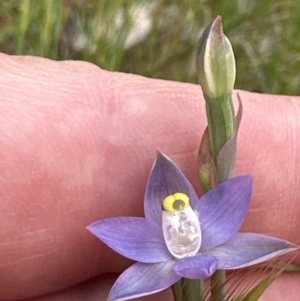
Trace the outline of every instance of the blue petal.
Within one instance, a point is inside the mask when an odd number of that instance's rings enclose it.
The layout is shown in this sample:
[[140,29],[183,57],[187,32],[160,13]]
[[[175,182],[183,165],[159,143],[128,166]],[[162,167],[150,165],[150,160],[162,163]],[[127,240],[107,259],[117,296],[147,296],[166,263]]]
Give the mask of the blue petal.
[[182,277],[183,277],[191,279],[206,279],[210,277],[216,270],[218,266],[218,260],[216,257],[209,255],[197,255],[195,256],[187,257],[179,261],[175,264],[173,269],[176,273]]
[[242,224],[247,213],[250,203],[252,192],[253,180],[253,176],[238,176],[230,179],[220,184],[200,198],[195,207],[195,208],[199,213],[199,219],[201,224],[202,240],[201,251],[212,248],[225,242],[233,236],[238,231]]
[[188,180],[174,162],[172,162],[169,158],[162,154],[158,153],[156,161],[152,169],[147,185],[145,197],[145,214],[146,218],[154,221],[161,225],[162,221],[162,203],[165,198],[169,195],[173,194],[177,192],[181,192],[187,194],[190,199],[190,203],[192,207],[195,205],[198,200],[197,194],[192,186]]
[[165,289],[169,287],[179,280],[181,277],[176,274],[173,270],[174,261],[171,260],[160,263],[152,264],[141,263],[137,263],[133,265],[122,273],[113,286],[110,292],[108,300],[111,301],[116,301],[127,300],[156,293]]
[[284,240],[260,234],[252,233],[237,233],[235,236],[225,243],[205,252],[207,254],[215,256],[219,259],[219,264],[218,269],[233,269],[242,268],[266,261],[275,257],[297,250],[298,247]]
[[172,258],[166,247],[162,232],[162,229],[152,222],[148,221],[144,218],[134,217],[113,217],[102,220],[100,220],[88,226],[87,229],[100,239],[111,248],[122,255],[136,261],[151,263],[161,262]]

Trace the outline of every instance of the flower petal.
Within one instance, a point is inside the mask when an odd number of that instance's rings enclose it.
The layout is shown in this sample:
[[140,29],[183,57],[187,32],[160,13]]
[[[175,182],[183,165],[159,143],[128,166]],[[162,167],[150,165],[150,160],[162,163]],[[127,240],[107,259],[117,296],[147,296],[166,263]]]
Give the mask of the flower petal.
[[152,222],[148,221],[144,218],[134,217],[114,217],[94,222],[86,228],[111,248],[122,255],[136,261],[152,263],[161,262],[170,259],[171,256],[165,244],[162,232],[162,229]]
[[182,277],[183,277],[191,279],[206,279],[212,275],[216,270],[218,266],[218,260],[216,257],[209,255],[197,255],[195,256],[187,257],[179,261],[175,264],[173,268],[176,273]]
[[156,293],[165,289],[169,287],[179,280],[181,277],[174,272],[172,268],[175,262],[171,260],[160,263],[152,264],[140,263],[136,263],[123,272],[116,281],[111,290],[109,296],[108,301],[118,301],[127,300]]
[[297,250],[297,246],[292,244],[287,241],[269,236],[253,233],[237,233],[235,236],[225,243],[205,252],[207,254],[215,256],[219,259],[219,264],[218,269],[233,269],[242,268],[266,261],[275,257]]
[[198,200],[197,194],[192,186],[188,180],[175,163],[171,161],[168,157],[160,153],[158,153],[156,161],[152,169],[147,185],[145,197],[145,214],[146,218],[155,221],[161,225],[162,221],[162,203],[165,198],[169,195],[174,194],[177,192],[181,192],[187,194],[190,199],[190,203],[192,207],[195,205]]
[[201,224],[202,240],[201,251],[212,248],[225,242],[233,236],[240,228],[249,208],[252,193],[253,177],[251,176],[238,176],[240,177],[235,177],[223,182],[200,198],[195,207],[195,208],[199,213],[199,219]]

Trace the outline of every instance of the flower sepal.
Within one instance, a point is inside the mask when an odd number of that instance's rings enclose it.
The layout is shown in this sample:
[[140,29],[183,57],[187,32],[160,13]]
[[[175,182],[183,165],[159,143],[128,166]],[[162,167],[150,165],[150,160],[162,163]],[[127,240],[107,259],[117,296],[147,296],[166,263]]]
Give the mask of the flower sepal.
[[[138,261],[119,276],[110,292],[109,301],[116,301],[127,300],[155,293],[165,289],[171,286],[183,277],[191,279],[206,279],[219,269],[235,269],[253,265],[290,252],[296,250],[296,246],[284,240],[258,234],[248,233],[237,233],[243,222],[248,210],[252,193],[253,176],[238,176],[223,182],[198,199],[194,189],[177,165],[164,155],[159,153],[150,175],[147,186],[144,203],[145,209],[145,218],[131,217],[117,217],[109,218],[90,224],[88,229],[110,247],[124,256]],[[201,242],[192,253],[185,256],[174,256],[168,247],[169,243],[177,245],[178,235],[182,230],[183,238],[180,242],[181,247],[187,247],[194,242],[193,238],[200,238],[197,225],[201,225]],[[165,225],[163,215],[166,209],[172,211],[182,213],[188,208],[188,213],[182,215],[183,219],[178,224],[178,219],[172,223]],[[167,233],[163,234],[164,227],[168,228]],[[175,231],[175,237],[169,234]],[[195,226],[195,216],[198,220]]]

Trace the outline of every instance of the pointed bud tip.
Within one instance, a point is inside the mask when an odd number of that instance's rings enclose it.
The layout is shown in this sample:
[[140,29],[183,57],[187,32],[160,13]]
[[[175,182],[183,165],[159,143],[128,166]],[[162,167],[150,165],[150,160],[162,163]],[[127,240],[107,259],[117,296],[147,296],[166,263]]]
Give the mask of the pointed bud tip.
[[213,21],[213,22],[215,25],[216,26],[222,27],[222,18],[219,14]]
[[210,31],[213,33],[220,35],[222,38],[223,34],[222,17],[218,15],[214,20],[212,23]]
[[204,30],[198,44],[196,59],[196,66],[199,82],[206,97],[210,99],[215,99],[222,98],[227,99],[227,96],[232,94],[235,78],[235,63],[233,51],[230,43],[226,36],[223,34],[222,20],[221,16],[217,16]]

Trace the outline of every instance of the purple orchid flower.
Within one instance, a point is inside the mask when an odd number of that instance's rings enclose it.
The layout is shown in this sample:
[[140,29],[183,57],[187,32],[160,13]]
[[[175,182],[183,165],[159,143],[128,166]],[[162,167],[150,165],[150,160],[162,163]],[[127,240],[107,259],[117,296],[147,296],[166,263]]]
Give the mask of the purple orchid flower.
[[260,234],[250,233],[237,233],[243,222],[248,210],[252,193],[253,176],[240,176],[232,178],[220,184],[199,199],[193,187],[175,163],[164,155],[159,153],[150,175],[147,186],[144,203],[145,211],[145,218],[135,217],[112,217],[92,223],[86,228],[119,254],[138,262],[130,267],[121,274],[110,291],[109,300],[114,301],[126,300],[155,293],[170,287],[182,277],[193,279],[205,279],[209,277],[218,269],[238,269],[262,262],[297,249],[297,247],[287,241]]

